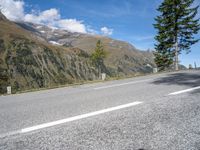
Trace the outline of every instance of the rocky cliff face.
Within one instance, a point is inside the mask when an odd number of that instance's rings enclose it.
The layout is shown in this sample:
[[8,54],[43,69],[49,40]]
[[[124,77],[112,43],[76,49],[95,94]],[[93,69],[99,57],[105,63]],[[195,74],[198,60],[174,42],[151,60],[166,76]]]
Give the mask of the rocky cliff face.
[[99,39],[103,42],[105,50],[108,52],[108,56],[105,61],[106,73],[110,76],[117,76],[119,75],[124,76],[139,73],[146,73],[151,72],[154,65],[152,53],[139,51],[131,45],[125,42],[114,40],[106,37],[90,35],[87,34],[73,33],[63,30],[53,29],[46,26],[27,23],[15,23],[8,20],[0,13],[0,92],[5,92],[5,88],[7,85],[11,85],[15,91],[43,87],[49,87],[57,85],[73,83],[88,80],[93,80],[98,78],[98,70],[91,64],[90,55],[93,51],[96,43]]

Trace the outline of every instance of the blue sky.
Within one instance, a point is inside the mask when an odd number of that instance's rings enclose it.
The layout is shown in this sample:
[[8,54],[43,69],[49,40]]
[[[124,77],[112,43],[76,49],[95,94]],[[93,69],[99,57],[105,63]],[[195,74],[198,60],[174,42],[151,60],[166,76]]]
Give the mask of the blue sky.
[[[105,34],[113,38],[121,40],[126,41],[134,45],[137,49],[147,50],[148,48],[153,49],[155,44],[154,37],[156,32],[152,24],[155,23],[154,19],[158,13],[156,9],[163,0],[23,0],[23,14],[34,14],[34,16],[25,17],[29,19],[36,20],[36,16],[43,11],[48,10],[53,8],[58,11],[55,18],[63,19],[73,19],[75,20],[61,21],[62,23],[67,23],[75,26],[74,22],[78,23],[77,28],[84,32],[92,32],[98,34]],[[187,66],[190,64],[194,64],[194,60],[200,67],[200,42],[191,47],[192,52],[186,56],[184,53],[180,56],[181,63]],[[199,4],[200,2],[199,0],[195,0],[195,5]],[[10,1],[17,1],[15,0],[6,0],[7,2]],[[199,33],[196,38],[200,38]],[[40,18],[37,22],[41,21],[41,16]],[[68,29],[71,29],[70,25]],[[61,25],[67,25],[63,24]]]

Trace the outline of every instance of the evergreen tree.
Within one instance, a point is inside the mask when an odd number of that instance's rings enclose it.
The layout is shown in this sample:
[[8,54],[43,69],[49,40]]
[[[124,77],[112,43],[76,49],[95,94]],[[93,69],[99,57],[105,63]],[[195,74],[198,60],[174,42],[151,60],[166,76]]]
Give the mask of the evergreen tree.
[[96,44],[95,50],[93,54],[92,52],[91,58],[92,62],[95,66],[97,69],[98,67],[99,76],[101,72],[101,70],[104,66],[104,60],[106,57],[106,52],[105,52],[101,41],[99,39]]
[[200,28],[199,19],[195,18],[198,11],[198,6],[192,8],[192,3],[193,5],[194,0],[164,0],[157,10],[161,13],[160,16],[155,17],[156,24],[154,24],[154,26],[157,30],[158,32],[156,37],[155,38],[157,42],[155,45],[155,51],[154,53],[155,57],[155,61],[160,71],[170,67],[173,63],[173,61],[175,66],[174,66],[177,71],[178,69],[178,55],[183,51],[187,51],[185,52],[189,54],[191,45],[196,44],[199,40],[200,39],[195,39],[194,35],[197,34]]

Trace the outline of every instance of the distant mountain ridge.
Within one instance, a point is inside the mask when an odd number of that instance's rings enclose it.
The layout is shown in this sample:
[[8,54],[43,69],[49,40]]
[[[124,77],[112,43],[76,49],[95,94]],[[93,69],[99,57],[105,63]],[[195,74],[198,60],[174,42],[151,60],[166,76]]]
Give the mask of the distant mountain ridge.
[[[150,73],[155,65],[153,61],[153,54],[150,52],[139,51],[131,45],[125,42],[116,40],[106,37],[101,36],[77,33],[73,33],[65,30],[55,29],[42,25],[20,22],[17,23],[7,20],[5,16],[0,13],[0,75],[6,77],[0,79],[0,92],[5,92],[5,87],[10,84],[15,91],[35,88],[56,86],[55,85],[74,83],[89,80],[93,80],[98,79],[98,70],[91,64],[90,55],[94,50],[97,40],[102,40],[105,49],[108,53],[108,56],[105,61],[105,71],[107,75],[112,77],[117,76],[122,76],[133,75],[143,73]],[[3,79],[7,79],[5,83]]]
[[145,67],[149,65],[155,68],[155,65],[152,52],[142,51],[139,50],[130,44],[126,42],[117,40],[102,36],[98,35],[85,34],[73,32],[70,32],[66,30],[62,30],[49,27],[45,26],[46,25],[41,25],[30,23],[18,23],[20,26],[34,33],[41,38],[42,38],[47,41],[51,44],[58,45],[66,47],[74,47],[79,48],[85,51],[86,53],[91,54],[95,48],[96,42],[99,40],[101,40],[104,46],[104,49],[109,53],[108,57],[105,61],[106,65],[112,69],[117,70],[118,73],[118,69],[123,70],[122,73],[128,74],[132,73],[141,72],[149,72],[149,70]]

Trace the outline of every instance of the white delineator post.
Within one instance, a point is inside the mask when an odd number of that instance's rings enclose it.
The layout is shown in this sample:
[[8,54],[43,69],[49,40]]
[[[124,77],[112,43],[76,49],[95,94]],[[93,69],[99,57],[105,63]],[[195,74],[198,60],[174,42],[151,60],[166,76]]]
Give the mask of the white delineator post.
[[105,80],[106,78],[106,73],[102,73],[101,76],[102,74],[102,80]]
[[12,94],[11,87],[12,86],[7,86],[7,94],[10,94],[8,95]]
[[153,68],[153,73],[157,73],[158,71],[158,69],[157,68]]

